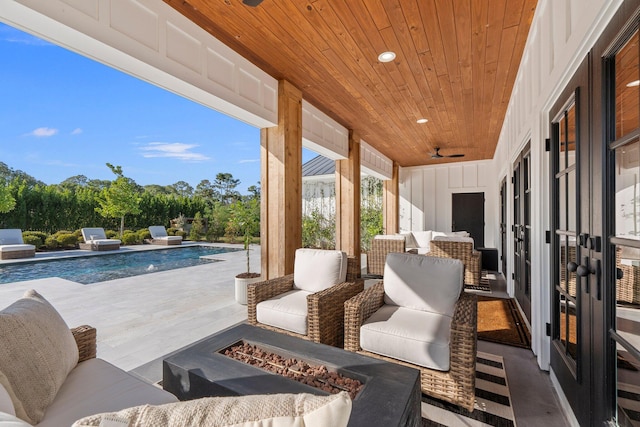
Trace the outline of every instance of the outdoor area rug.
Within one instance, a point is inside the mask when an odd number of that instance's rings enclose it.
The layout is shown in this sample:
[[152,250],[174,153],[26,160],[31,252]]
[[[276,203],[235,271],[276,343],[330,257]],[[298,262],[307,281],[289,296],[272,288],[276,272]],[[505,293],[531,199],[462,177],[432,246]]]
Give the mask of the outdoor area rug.
[[422,418],[422,426],[426,427],[499,426],[511,427],[516,425],[502,356],[478,352],[476,362],[476,401],[474,410],[470,412],[455,405],[437,400],[423,394],[421,406]]
[[530,348],[530,334],[522,317],[515,301],[513,298],[497,298],[479,295],[478,298],[478,339],[508,345],[525,348]]
[[487,270],[482,270],[482,272],[480,282],[478,285],[465,284],[464,286],[466,290],[482,291],[487,292],[491,292],[490,279],[489,274]]

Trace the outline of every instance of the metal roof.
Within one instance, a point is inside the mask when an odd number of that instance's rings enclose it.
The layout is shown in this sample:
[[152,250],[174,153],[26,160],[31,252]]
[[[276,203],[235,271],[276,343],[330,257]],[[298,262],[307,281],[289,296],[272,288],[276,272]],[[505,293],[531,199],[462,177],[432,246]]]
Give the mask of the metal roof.
[[335,161],[331,159],[325,157],[320,154],[302,165],[302,176],[319,176],[326,175],[335,174]]

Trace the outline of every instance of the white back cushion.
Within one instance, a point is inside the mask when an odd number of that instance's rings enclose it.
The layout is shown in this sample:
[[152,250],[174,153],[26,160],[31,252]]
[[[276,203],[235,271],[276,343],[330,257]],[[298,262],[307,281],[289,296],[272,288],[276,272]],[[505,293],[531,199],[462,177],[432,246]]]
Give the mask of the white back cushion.
[[344,282],[346,280],[347,266],[347,256],[345,252],[334,250],[297,249],[295,254],[294,269],[294,288],[303,290],[315,293],[337,284]]
[[428,247],[432,238],[432,232],[433,231],[430,230],[426,231],[412,231],[413,236],[416,243],[417,243],[417,247]]
[[405,240],[405,238],[403,236],[399,235],[376,235],[375,234],[374,239],[379,240]]
[[105,232],[103,228],[82,228],[82,234],[85,241],[86,242],[87,242],[91,240],[96,240],[105,239],[107,238]]
[[407,249],[411,249],[419,247],[416,241],[412,232],[402,232],[397,235],[399,235],[405,238],[405,246]]
[[0,312],[0,377],[0,382],[11,397],[16,414],[20,418],[33,424],[38,424],[42,419],[47,408],[51,404],[70,371],[76,366],[78,359],[78,349],[74,337],[65,322],[52,305],[34,290],[30,290],[20,299]]
[[19,244],[23,244],[22,233],[20,229],[0,229],[0,245]]
[[455,304],[458,299],[463,288],[464,270],[463,264],[460,260],[409,254],[391,253],[387,255],[384,272],[385,303],[417,310],[427,311],[452,316]]
[[163,226],[150,226],[148,228],[150,232],[152,238],[167,237],[167,233],[165,227]]
[[0,386],[0,413],[6,413],[11,415],[15,415],[15,410],[11,399],[8,393],[1,383]]

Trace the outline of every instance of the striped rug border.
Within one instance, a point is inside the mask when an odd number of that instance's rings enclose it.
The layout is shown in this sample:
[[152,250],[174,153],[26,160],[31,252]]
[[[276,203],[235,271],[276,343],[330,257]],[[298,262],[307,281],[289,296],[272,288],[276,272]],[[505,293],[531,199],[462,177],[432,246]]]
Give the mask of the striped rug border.
[[455,405],[434,399],[422,394],[422,427],[454,427],[458,426],[471,427],[489,426],[504,427],[512,427],[516,426],[504,364],[503,357],[493,354],[478,352],[476,360],[476,401],[472,413]]

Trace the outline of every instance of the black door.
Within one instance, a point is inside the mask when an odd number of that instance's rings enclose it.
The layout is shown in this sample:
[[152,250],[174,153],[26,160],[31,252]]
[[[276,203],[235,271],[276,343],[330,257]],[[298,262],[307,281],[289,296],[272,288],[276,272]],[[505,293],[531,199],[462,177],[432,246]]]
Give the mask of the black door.
[[529,142],[514,164],[513,183],[513,216],[514,270],[513,276],[515,292],[515,296],[527,319],[531,322],[531,204],[531,167],[530,145]]
[[507,181],[505,177],[501,184],[500,197],[501,195],[501,212],[500,223],[501,245],[501,266],[503,275],[507,278],[507,258],[506,254],[507,248],[507,240],[508,236],[507,229]]
[[552,248],[552,330],[551,365],[580,425],[603,425],[603,391],[606,383],[603,370],[604,314],[602,302],[602,191],[602,138],[595,138],[593,132],[591,93],[593,82],[590,78],[592,59],[591,53],[583,62],[552,111],[550,159],[551,168]]
[[477,193],[456,193],[452,194],[452,231],[467,231],[474,240],[474,247],[484,247],[484,192]]

